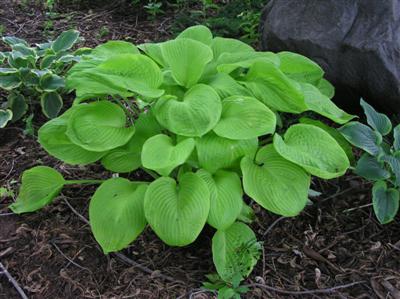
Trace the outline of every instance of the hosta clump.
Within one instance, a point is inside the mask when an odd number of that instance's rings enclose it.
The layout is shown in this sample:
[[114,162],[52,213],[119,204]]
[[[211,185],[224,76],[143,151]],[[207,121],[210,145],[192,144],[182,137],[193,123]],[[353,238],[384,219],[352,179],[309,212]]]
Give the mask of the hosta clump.
[[[339,124],[344,124],[354,118],[337,107],[330,99],[333,95],[333,88],[323,77],[323,70],[308,58],[292,53],[258,52],[238,40],[216,37],[204,26],[195,26],[183,31],[176,39],[160,43],[149,43],[138,46],[122,41],[111,41],[96,48],[70,70],[67,80],[67,87],[76,91],[77,98],[73,106],[62,115],[46,123],[39,131],[39,141],[47,152],[66,163],[84,165],[99,161],[108,170],[119,173],[128,173],[140,168],[154,175],[153,182],[134,182],[122,177],[115,177],[104,181],[90,200],[89,218],[94,236],[106,253],[122,249],[134,241],[148,224],[165,243],[172,246],[185,246],[196,240],[206,223],[217,230],[212,242],[213,257],[219,276],[230,286],[235,286],[250,273],[258,258],[260,246],[246,221],[251,211],[242,198],[245,193],[267,210],[283,216],[296,216],[306,205],[312,176],[328,179],[343,175],[349,166],[346,141],[336,130],[318,121],[306,119],[289,127],[282,123],[281,113],[299,114],[308,111],[317,113]],[[31,211],[47,204],[55,197],[63,185],[71,183],[54,174],[54,179],[28,180],[28,174],[39,170],[34,168],[23,174],[20,198],[10,207],[17,213]],[[40,172],[55,173],[47,168],[40,168]]]
[[392,131],[392,124],[390,120],[386,115],[379,113],[370,105],[361,99],[361,105],[364,110],[367,120],[368,126],[358,122],[350,122],[342,127],[340,131],[347,140],[356,147],[364,151],[361,157],[356,163],[355,173],[374,183],[372,191],[373,208],[376,216],[381,223],[384,224],[392,221],[396,215],[399,209],[400,166],[400,125],[397,125]]
[[79,33],[75,30],[64,31],[56,40],[31,46],[25,40],[15,37],[7,36],[2,38],[4,44],[8,45],[11,49],[6,52],[0,52],[0,89],[5,90],[8,94],[6,101],[0,104],[0,128],[4,127],[10,121],[16,121],[23,117],[28,109],[28,103],[33,103],[39,100],[44,114],[49,118],[53,118],[57,116],[61,109],[63,104],[60,94],[64,91],[65,84],[63,76],[73,63],[78,61],[81,54],[85,52],[84,48],[72,53],[71,49],[79,39]]

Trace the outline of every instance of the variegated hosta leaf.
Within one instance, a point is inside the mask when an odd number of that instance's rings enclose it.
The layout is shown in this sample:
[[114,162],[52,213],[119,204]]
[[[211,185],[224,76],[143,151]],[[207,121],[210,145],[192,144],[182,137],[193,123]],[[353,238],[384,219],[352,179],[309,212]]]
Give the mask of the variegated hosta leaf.
[[213,39],[212,33],[209,28],[203,25],[197,25],[189,27],[180,33],[177,37],[177,39],[182,38],[186,38],[195,40],[204,44],[208,46],[210,45]]
[[222,111],[221,118],[213,130],[218,135],[226,138],[238,140],[254,138],[264,135],[274,133],[276,124],[276,118],[274,113],[266,106],[255,98],[239,96],[233,96],[225,99],[222,102]]
[[253,93],[256,98],[260,100],[269,107],[279,111],[293,113],[300,113],[309,110],[304,100],[304,96],[299,84],[295,81],[289,78],[276,66],[272,63],[263,61],[257,61],[250,68],[242,83]]
[[144,199],[147,188],[147,184],[143,183],[132,182],[124,178],[112,178],[102,183],[96,191],[91,199],[89,207],[89,215],[90,225],[95,238],[102,248],[105,253],[118,251],[126,247],[137,238],[137,237],[144,229],[147,222],[144,215]]
[[183,99],[179,99],[173,96],[165,96],[159,99],[155,106],[155,114],[159,123],[173,133],[184,136],[193,137],[198,137],[205,134],[215,127],[221,115],[222,105],[218,94],[209,86],[203,84],[199,84],[194,86],[185,93]]
[[318,88],[310,84],[306,83],[301,83],[300,85],[304,94],[304,98],[308,109],[326,117],[337,123],[342,124],[346,123],[356,117],[353,115],[351,115],[339,108],[326,96],[321,93]]
[[12,112],[12,121],[16,121],[20,119],[26,112],[28,108],[25,98],[22,94],[12,93],[8,96],[7,101],[7,106]]
[[151,183],[148,188],[145,197],[144,208],[146,218],[151,227],[160,238],[167,244],[171,246],[184,246],[190,244],[198,237],[206,222],[209,213],[210,205],[210,194],[207,185],[202,178],[193,173],[186,173],[181,176],[178,185],[174,179],[167,177],[161,177]]
[[243,184],[245,193],[255,200],[259,204],[266,209],[276,214],[287,216],[295,216],[303,210],[308,200],[308,192],[310,184],[310,175],[301,167],[285,159],[276,152],[272,145],[268,145],[259,150],[255,158],[248,156],[244,157],[241,162],[241,167],[243,174]]
[[127,143],[133,135],[135,131],[134,126],[126,127],[126,116],[124,110],[116,104],[106,101],[101,101],[88,104],[81,104],[75,107],[68,121],[67,129],[66,133],[70,140],[77,145],[89,151],[103,152],[123,145]]
[[346,154],[337,141],[321,128],[312,125],[304,124],[298,124],[290,127],[284,135],[284,140],[278,133],[274,137],[274,147],[279,154],[286,159],[302,167],[313,175],[326,179],[334,178],[343,175],[346,171],[350,164]]
[[240,160],[244,155],[254,156],[258,146],[258,140],[257,138],[242,140],[234,140],[221,137],[212,132],[196,140],[196,147],[199,164],[200,167],[212,173],[213,173],[219,169],[233,169],[239,166]]
[[310,83],[315,85],[323,78],[324,72],[320,66],[316,63],[305,56],[290,52],[283,51],[283,52],[276,53],[280,60],[280,70],[292,79],[299,82]]
[[362,99],[360,101],[360,105],[362,106],[366,116],[367,116],[367,121],[370,126],[384,136],[390,133],[392,129],[392,125],[390,120],[386,115],[382,113],[378,113],[374,108]]
[[22,213],[35,211],[50,203],[60,192],[64,185],[65,181],[61,174],[49,167],[43,166],[38,166],[23,172],[22,182],[19,194],[16,202],[10,205],[10,209],[15,213],[19,214]]
[[211,48],[201,42],[192,39],[184,38],[180,38],[174,40],[168,41],[161,44],[161,51],[163,60],[171,70],[173,76],[177,83],[188,88],[197,83],[200,78],[207,63],[211,61],[213,57],[213,54]]
[[56,92],[46,92],[42,94],[41,99],[41,105],[43,113],[49,118],[53,118],[57,117],[58,113],[61,111],[63,103],[61,96]]
[[70,30],[62,32],[52,44],[51,48],[52,46],[53,51],[58,52],[69,50],[77,41],[79,37],[79,31],[71,29]]
[[42,147],[51,155],[71,165],[83,165],[92,163],[100,159],[106,152],[99,152],[89,151],[77,145],[70,140],[66,134],[68,121],[75,107],[68,110],[60,116],[45,123],[38,131],[38,140]]
[[225,230],[218,230],[215,234],[212,240],[212,246],[213,260],[217,271],[220,277],[226,282],[231,283],[237,280],[237,274],[241,280],[248,276],[252,271],[257,262],[260,255],[261,245],[257,241],[254,233],[245,223],[237,222]]
[[143,145],[147,139],[161,132],[161,128],[151,111],[141,113],[135,124],[136,131],[132,138],[128,142],[127,144],[109,151],[101,160],[102,165],[107,169],[111,171],[121,173],[133,171],[142,166],[141,159],[141,154]]
[[142,163],[144,167],[155,171],[164,176],[168,176],[173,169],[180,165],[185,163],[185,162],[191,154],[195,146],[195,142],[193,138],[187,138],[175,144],[170,136],[159,134],[150,138],[144,143],[141,156]]
[[376,216],[381,224],[385,224],[392,221],[396,215],[399,209],[399,190],[392,188],[387,188],[385,181],[379,181],[374,184],[372,192],[373,206],[374,211]]
[[217,229],[223,230],[226,229],[235,222],[241,212],[243,204],[242,196],[243,194],[240,177],[235,173],[222,170],[215,172],[217,173],[211,174],[201,168],[197,173],[207,184],[210,192],[210,210],[207,221],[210,225]]

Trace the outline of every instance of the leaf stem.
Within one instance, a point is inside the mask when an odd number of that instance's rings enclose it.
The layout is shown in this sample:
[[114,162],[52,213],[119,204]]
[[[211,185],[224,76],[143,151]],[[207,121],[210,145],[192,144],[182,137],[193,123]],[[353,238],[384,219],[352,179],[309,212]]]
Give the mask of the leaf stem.
[[92,180],[88,179],[90,180],[69,180],[65,182],[65,185],[82,184],[100,184],[105,181],[103,180]]

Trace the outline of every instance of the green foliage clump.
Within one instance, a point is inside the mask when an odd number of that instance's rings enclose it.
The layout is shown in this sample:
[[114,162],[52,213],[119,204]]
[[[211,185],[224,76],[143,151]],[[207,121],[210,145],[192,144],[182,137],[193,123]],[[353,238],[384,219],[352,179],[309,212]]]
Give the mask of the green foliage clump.
[[79,32],[74,30],[64,31],[56,40],[31,46],[24,40],[16,37],[8,36],[2,38],[3,42],[11,48],[10,51],[0,52],[0,89],[6,90],[7,96],[7,100],[0,104],[0,127],[4,127],[10,121],[16,121],[22,118],[28,110],[28,103],[34,104],[34,101],[40,100],[42,110],[46,117],[53,118],[57,116],[61,109],[63,104],[61,95],[65,90],[64,75],[73,63],[79,61],[81,54],[85,52],[83,48],[74,52],[70,50],[79,39]]
[[361,105],[367,118],[368,126],[359,122],[354,121],[347,124],[340,128],[340,132],[350,143],[364,152],[361,157],[357,162],[355,169],[355,173],[368,180],[374,182],[372,193],[373,208],[376,216],[380,223],[385,224],[393,221],[399,209],[400,166],[400,125],[397,125],[392,131],[392,124],[390,120],[386,115],[379,113],[370,105],[361,99]]
[[[345,124],[354,117],[337,107],[330,99],[333,95],[333,87],[323,77],[324,73],[316,63],[300,55],[288,52],[258,52],[248,45],[236,39],[214,37],[207,27],[198,25],[186,29],[175,39],[160,43],[148,43],[137,46],[123,41],[110,41],[95,48],[68,72],[66,87],[76,90],[76,99],[73,106],[60,116],[46,123],[39,131],[39,142],[47,152],[66,163],[84,165],[99,161],[108,170],[119,173],[128,173],[141,168],[153,176],[153,182],[132,181],[122,177],[113,177],[102,182],[90,201],[89,218],[93,234],[105,253],[121,250],[134,241],[147,225],[169,246],[185,246],[195,241],[207,223],[217,230],[212,240],[213,259],[222,285],[213,280],[209,285],[217,288],[228,298],[246,290],[239,283],[249,275],[257,261],[261,247],[248,224],[251,220],[252,211],[242,198],[245,193],[262,207],[273,213],[285,216],[297,216],[306,206],[312,176],[329,179],[344,175],[350,164],[346,148],[347,143],[335,129],[319,123],[297,123],[290,126],[283,122],[282,113],[298,115],[308,111],[319,114],[339,124]],[[98,183],[91,181],[67,181],[56,170],[43,166],[39,166],[24,172],[19,198],[10,208],[16,213],[30,212],[49,204],[65,185],[81,183]]]

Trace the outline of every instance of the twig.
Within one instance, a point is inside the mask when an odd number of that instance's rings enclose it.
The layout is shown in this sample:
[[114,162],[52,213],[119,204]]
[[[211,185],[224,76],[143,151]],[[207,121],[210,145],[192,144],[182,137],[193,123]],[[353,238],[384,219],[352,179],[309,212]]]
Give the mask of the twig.
[[0,217],[4,216],[8,216],[15,215],[14,213],[0,213]]
[[72,264],[79,268],[83,270],[86,270],[90,272],[91,274],[92,272],[91,270],[80,265],[75,262],[63,253],[61,249],[54,243],[56,242],[51,242],[51,243],[62,256]]
[[[149,274],[153,276],[157,276],[167,281],[171,282],[175,282],[177,281],[173,278],[169,276],[159,273],[148,268],[134,261],[123,254],[118,252],[113,252],[112,255],[117,257],[127,263],[143,271],[144,272]],[[75,215],[77,215],[81,221],[85,222],[86,224],[90,224],[88,219],[87,219],[82,215],[75,209],[72,206],[64,196],[63,198],[64,202],[65,202]]]
[[372,203],[368,203],[370,204],[367,204],[359,206],[352,208],[348,208],[350,209],[343,210],[343,213],[345,213],[360,209],[367,207],[372,206]]
[[264,233],[263,236],[264,237],[273,229],[276,224],[277,224],[282,220],[286,218],[287,217],[283,217],[283,216],[279,218],[274,221],[267,229]]
[[20,297],[24,299],[28,299],[27,295],[25,293],[14,278],[11,275],[0,261],[0,274],[4,274],[7,278],[12,284],[20,296]]
[[256,287],[263,288],[267,290],[272,291],[279,293],[293,295],[302,295],[313,294],[324,293],[322,294],[332,293],[340,289],[348,288],[357,285],[364,283],[366,282],[364,281],[357,281],[359,282],[355,282],[330,288],[322,289],[309,290],[299,291],[290,291],[277,288],[267,285],[258,283],[254,283],[246,285],[243,286],[248,287]]
[[330,199],[340,195],[342,195],[354,189],[353,187],[350,187],[346,189],[336,193],[325,198],[321,199],[321,202],[323,202]]

